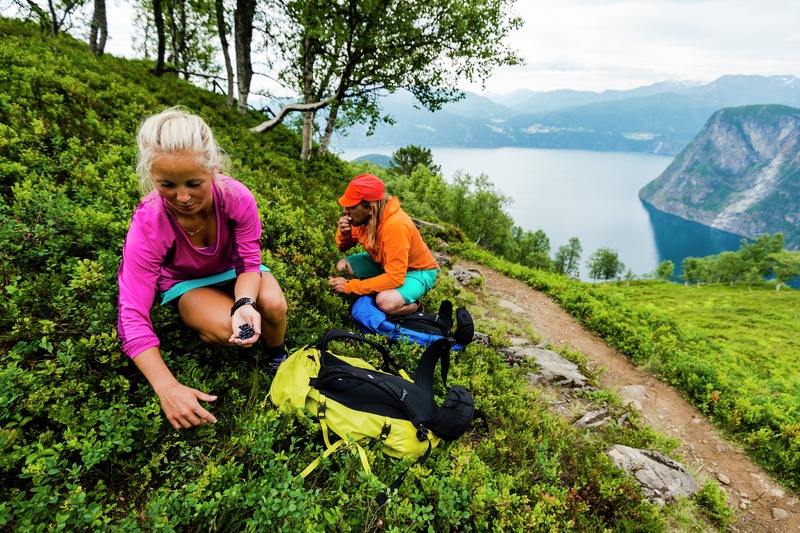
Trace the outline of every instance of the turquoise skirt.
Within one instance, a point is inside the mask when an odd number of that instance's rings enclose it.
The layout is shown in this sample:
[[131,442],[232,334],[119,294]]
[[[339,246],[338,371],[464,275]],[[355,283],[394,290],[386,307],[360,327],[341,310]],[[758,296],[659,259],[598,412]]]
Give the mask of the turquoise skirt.
[[[200,287],[215,286],[222,285],[236,278],[235,268],[230,270],[210,276],[201,278],[183,281],[178,283],[166,291],[160,293],[161,301],[161,306],[179,297],[190,290]],[[270,272],[270,269],[263,265],[260,265],[261,272]]]

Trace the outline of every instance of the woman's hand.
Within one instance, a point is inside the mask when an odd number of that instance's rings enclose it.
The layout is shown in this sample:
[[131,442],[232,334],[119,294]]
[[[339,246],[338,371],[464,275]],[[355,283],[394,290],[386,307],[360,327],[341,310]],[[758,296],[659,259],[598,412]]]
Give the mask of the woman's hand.
[[332,277],[328,279],[330,287],[337,293],[344,293],[345,289],[344,287],[347,281],[344,277]]
[[162,359],[158,347],[154,346],[138,354],[133,360],[136,365],[148,380],[158,396],[165,415],[175,429],[187,428],[207,423],[216,423],[217,419],[209,412],[200,405],[199,401],[215,401],[217,397],[186,386],[177,381]]
[[[252,305],[242,305],[234,314],[231,321],[232,333],[229,342],[242,347],[250,347],[257,342],[261,334],[261,315]],[[253,330],[253,335],[248,337],[244,335],[241,326],[246,324]]]
[[156,390],[166,417],[175,429],[187,428],[208,423],[216,423],[217,419],[209,412],[200,405],[199,401],[211,402],[216,400],[217,396],[210,395],[175,381],[174,384]]

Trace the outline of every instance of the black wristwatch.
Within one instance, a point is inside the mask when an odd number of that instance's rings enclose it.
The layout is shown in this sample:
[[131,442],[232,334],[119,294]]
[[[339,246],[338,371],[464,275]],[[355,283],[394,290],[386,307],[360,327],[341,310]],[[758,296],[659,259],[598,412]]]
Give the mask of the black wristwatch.
[[256,308],[256,301],[253,299],[248,297],[244,297],[237,300],[234,304],[231,309],[231,316],[233,316],[236,311],[241,307],[245,305],[250,305]]

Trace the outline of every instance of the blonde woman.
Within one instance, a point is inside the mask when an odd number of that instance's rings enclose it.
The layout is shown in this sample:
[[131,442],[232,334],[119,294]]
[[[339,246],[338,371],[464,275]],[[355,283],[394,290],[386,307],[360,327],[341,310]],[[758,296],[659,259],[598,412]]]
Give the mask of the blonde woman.
[[376,305],[388,315],[402,315],[418,311],[421,307],[419,299],[433,287],[438,273],[438,268],[435,260],[410,217],[401,209],[398,198],[386,195],[384,183],[374,175],[362,174],[352,179],[338,203],[343,207],[344,214],[338,221],[336,240],[339,251],[346,252],[360,243],[366,251],[346,256],[336,264],[337,271],[356,279],[341,277],[329,277],[329,284],[335,292],[345,294],[375,294]]
[[174,428],[187,428],[217,420],[200,402],[213,402],[217,397],[181,384],[167,367],[160,353],[160,342],[153,329],[150,313],[156,295],[162,305],[169,303],[175,306],[183,322],[198,333],[201,340],[214,345],[251,347],[260,340],[270,367],[276,367],[285,356],[286,302],[278,282],[261,263],[260,249],[261,223],[253,194],[241,183],[220,173],[226,158],[208,125],[199,117],[179,108],[172,108],[144,120],[139,130],[137,171],[144,196],[134,212],[124,245],[118,274],[119,294],[118,333],[124,350],[153,386],[168,420]]

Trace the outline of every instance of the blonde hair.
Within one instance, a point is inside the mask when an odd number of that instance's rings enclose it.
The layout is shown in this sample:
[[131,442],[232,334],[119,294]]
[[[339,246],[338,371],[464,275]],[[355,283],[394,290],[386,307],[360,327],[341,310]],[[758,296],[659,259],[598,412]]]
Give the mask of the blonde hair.
[[388,195],[379,200],[366,202],[372,209],[372,214],[367,223],[367,233],[365,245],[373,249],[376,240],[378,227],[382,213],[390,197]]
[[151,178],[152,167],[156,158],[162,155],[187,152],[196,154],[198,163],[217,180],[216,174],[229,164],[227,155],[218,145],[211,129],[203,119],[177,105],[147,118],[141,124],[137,137],[138,149],[136,171],[139,178],[139,188],[144,196],[156,188]]

